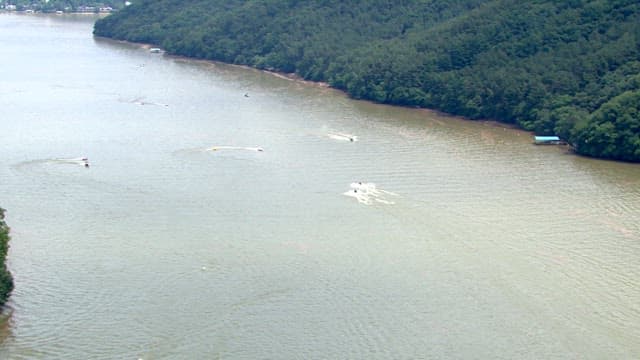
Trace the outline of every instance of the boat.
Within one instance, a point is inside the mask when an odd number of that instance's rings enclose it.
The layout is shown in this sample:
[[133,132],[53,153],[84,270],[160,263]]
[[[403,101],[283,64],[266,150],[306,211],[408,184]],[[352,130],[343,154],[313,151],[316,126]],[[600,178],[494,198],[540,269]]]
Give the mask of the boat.
[[534,136],[534,143],[538,145],[561,145],[566,143],[557,136]]

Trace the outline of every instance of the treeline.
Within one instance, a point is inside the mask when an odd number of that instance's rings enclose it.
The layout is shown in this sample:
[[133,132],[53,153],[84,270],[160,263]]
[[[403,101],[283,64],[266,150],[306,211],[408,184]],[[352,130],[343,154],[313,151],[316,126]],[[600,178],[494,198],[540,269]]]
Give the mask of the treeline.
[[8,270],[6,264],[6,258],[9,246],[9,228],[4,220],[5,209],[0,208],[0,307],[2,307],[6,302],[13,288],[13,279],[11,274]]
[[539,135],[558,135],[570,142],[579,154],[630,161],[640,161],[640,5],[637,0],[450,0],[385,0],[351,1],[329,0],[273,0],[253,1],[231,0],[144,0],[96,22],[95,35],[159,45],[170,53],[295,73],[309,80],[324,81],[354,97],[385,103],[436,109],[474,119],[487,118],[518,125]]

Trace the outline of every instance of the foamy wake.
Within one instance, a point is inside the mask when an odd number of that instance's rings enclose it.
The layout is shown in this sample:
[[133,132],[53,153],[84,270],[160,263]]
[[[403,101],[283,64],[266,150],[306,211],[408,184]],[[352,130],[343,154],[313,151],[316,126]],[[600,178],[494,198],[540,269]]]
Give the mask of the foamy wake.
[[230,150],[243,150],[259,152],[263,152],[264,150],[263,148],[259,147],[247,147],[227,146],[214,146],[210,148],[205,149],[207,150],[205,151],[209,151]]
[[121,99],[120,101],[126,102],[138,105],[149,105],[166,107],[170,106],[168,104],[156,102],[148,101],[144,100],[144,98],[136,98],[131,100]]
[[80,157],[76,158],[58,158],[50,160],[51,162],[58,163],[75,164],[84,166],[88,166],[89,162],[87,157]]
[[354,135],[350,134],[335,132],[333,133],[328,133],[327,136],[332,139],[336,140],[353,142],[358,141],[358,137]]
[[386,196],[398,196],[398,194],[381,189],[377,188],[374,183],[369,183],[355,182],[350,184],[351,189],[343,194],[343,195],[355,198],[359,202],[366,205],[370,205],[374,203],[379,203],[388,205],[395,204],[395,202],[387,199]]

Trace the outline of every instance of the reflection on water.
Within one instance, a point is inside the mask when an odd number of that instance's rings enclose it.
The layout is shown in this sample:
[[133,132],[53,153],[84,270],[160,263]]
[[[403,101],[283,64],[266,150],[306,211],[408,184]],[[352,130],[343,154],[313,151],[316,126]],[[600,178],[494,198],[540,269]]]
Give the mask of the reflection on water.
[[[12,228],[10,266],[16,281],[7,328],[1,331],[0,358],[20,359],[47,358],[81,359],[266,358],[635,358],[640,357],[640,218],[640,167],[573,156],[563,147],[533,145],[530,134],[488,122],[470,122],[425,110],[395,108],[351,100],[331,89],[240,67],[155,55],[136,45],[91,38],[91,18],[0,15],[0,49],[8,55],[0,68],[4,137],[0,147],[0,199]],[[47,72],[42,71],[41,58],[47,58]],[[91,168],[84,168],[84,157],[91,159]]]

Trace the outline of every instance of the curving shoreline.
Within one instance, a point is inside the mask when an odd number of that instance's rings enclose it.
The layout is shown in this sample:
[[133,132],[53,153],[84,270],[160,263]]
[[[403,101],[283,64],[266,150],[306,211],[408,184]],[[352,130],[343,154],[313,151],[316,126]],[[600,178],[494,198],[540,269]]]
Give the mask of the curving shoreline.
[[[489,119],[516,125],[537,135],[557,136],[574,147],[575,152],[595,158],[640,162],[639,141],[635,115],[640,105],[640,89],[637,85],[637,48],[619,43],[633,41],[640,8],[630,2],[621,6],[607,5],[590,15],[588,5],[569,7],[547,0],[528,7],[501,3],[496,0],[483,0],[484,6],[472,0],[432,8],[413,0],[402,7],[387,7],[383,2],[343,5],[314,1],[278,6],[276,1],[240,3],[227,6],[212,3],[212,11],[195,18],[189,14],[199,11],[201,4],[196,1],[165,0],[156,5],[139,4],[97,21],[94,27],[94,35],[131,41],[159,44],[170,53],[201,59],[207,59],[296,74],[307,80],[328,82],[332,87],[345,91],[352,98],[399,106],[433,109],[471,119]],[[557,35],[567,33],[589,37],[596,29],[621,36],[597,37],[588,42]],[[270,16],[263,16],[266,6]],[[497,30],[502,36],[492,36]]]
[[[515,124],[502,122],[494,119],[472,119],[464,116],[446,112],[436,109],[418,107],[404,106],[395,104],[381,103],[368,99],[359,99],[353,98],[347,91],[332,86],[327,82],[307,80],[295,73],[288,73],[254,67],[247,65],[229,63],[217,60],[205,59],[190,57],[183,55],[164,52],[164,55],[174,59],[212,65],[221,64],[227,66],[264,73],[285,80],[292,81],[307,85],[330,89],[340,92],[354,101],[361,101],[384,106],[396,107],[430,113],[466,121],[483,124],[494,127],[518,131],[533,137],[534,131],[529,131]],[[147,50],[158,46],[159,45],[149,43],[137,42],[94,35],[94,39],[121,44],[125,44]],[[565,148],[574,155],[593,159],[593,157],[583,155],[579,153],[568,143],[563,145],[557,145]],[[627,163],[626,161],[602,158],[596,158],[600,160]]]

